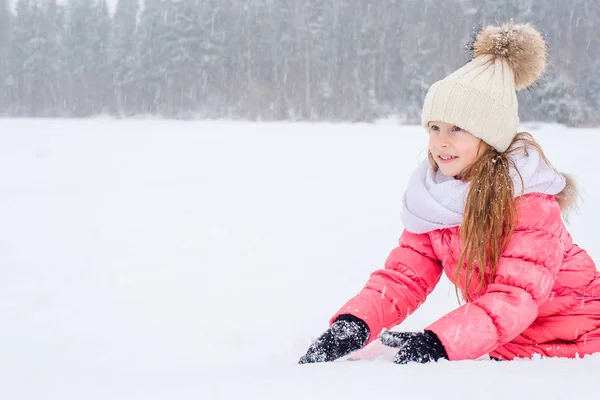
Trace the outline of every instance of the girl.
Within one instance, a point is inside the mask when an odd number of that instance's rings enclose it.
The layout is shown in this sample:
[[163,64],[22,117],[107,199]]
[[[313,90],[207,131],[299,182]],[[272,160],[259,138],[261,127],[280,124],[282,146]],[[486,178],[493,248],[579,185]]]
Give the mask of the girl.
[[[383,269],[373,272],[362,290],[333,316],[330,328],[310,346],[300,363],[332,361],[361,348],[379,337],[383,344],[398,348],[394,363],[437,361],[442,358],[450,360],[472,360],[487,355],[500,360],[531,357],[535,354],[550,357],[576,357],[600,351],[600,275],[589,255],[575,244],[562,221],[562,215],[571,205],[576,196],[573,182],[566,176],[555,171],[531,135],[517,132],[518,110],[516,91],[531,86],[544,71],[548,46],[534,26],[509,23],[500,27],[488,26],[480,31],[473,44],[473,60],[430,88],[423,104],[422,123],[429,133],[429,158],[416,169],[405,192],[402,220],[405,229],[399,240],[399,246],[392,250]],[[391,332],[386,330],[400,323],[421,305],[440,279],[442,272],[447,274],[466,303],[419,332]]]

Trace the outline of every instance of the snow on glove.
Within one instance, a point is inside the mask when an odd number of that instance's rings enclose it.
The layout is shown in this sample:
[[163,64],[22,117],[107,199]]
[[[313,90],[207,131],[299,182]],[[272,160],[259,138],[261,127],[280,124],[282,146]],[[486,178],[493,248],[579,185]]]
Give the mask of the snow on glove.
[[306,354],[300,358],[299,364],[333,361],[363,347],[369,337],[370,333],[367,324],[360,319],[348,314],[339,316],[331,327],[320,336],[309,348]]
[[448,356],[442,344],[436,335],[432,331],[418,332],[398,332],[386,331],[380,334],[379,338],[383,344],[390,347],[399,348],[398,352],[394,357],[393,362],[399,364],[406,364],[410,362],[427,363],[433,361],[437,361],[442,358],[448,359]]

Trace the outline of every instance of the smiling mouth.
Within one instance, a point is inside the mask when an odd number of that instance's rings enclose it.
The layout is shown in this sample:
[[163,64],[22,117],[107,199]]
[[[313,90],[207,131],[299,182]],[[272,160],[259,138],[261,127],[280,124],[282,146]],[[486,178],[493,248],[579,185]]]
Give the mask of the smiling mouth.
[[439,159],[443,161],[451,161],[458,158],[457,156],[453,156],[439,155],[438,158]]

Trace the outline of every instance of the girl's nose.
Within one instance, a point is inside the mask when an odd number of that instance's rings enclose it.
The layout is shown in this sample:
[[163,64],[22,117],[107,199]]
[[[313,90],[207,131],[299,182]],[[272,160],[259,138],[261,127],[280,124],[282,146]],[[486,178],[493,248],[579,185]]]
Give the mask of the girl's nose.
[[449,143],[446,137],[446,135],[439,135],[434,141],[434,145],[439,148],[447,148],[449,145]]

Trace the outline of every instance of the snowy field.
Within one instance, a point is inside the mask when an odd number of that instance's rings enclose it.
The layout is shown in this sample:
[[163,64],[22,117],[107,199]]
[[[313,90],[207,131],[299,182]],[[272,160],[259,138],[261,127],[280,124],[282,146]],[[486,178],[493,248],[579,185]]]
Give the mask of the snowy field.
[[[296,365],[312,340],[326,330],[329,317],[364,284],[370,272],[381,266],[402,231],[400,217],[402,193],[413,168],[425,157],[426,135],[419,126],[404,127],[391,123],[343,125],[211,122],[117,121],[100,119],[75,121],[47,120],[0,120],[0,399],[94,400],[153,399],[286,399],[548,399],[599,398],[600,355],[578,360],[540,359],[511,362],[472,361],[400,366],[388,362],[393,354],[375,343],[355,355],[365,360],[312,365]],[[576,242],[599,261],[600,192],[597,165],[600,129],[567,129],[558,125],[525,125],[538,138],[557,169],[574,174],[583,188],[581,208],[570,220],[570,229]],[[398,329],[418,330],[457,306],[452,286],[444,279],[426,303]]]

